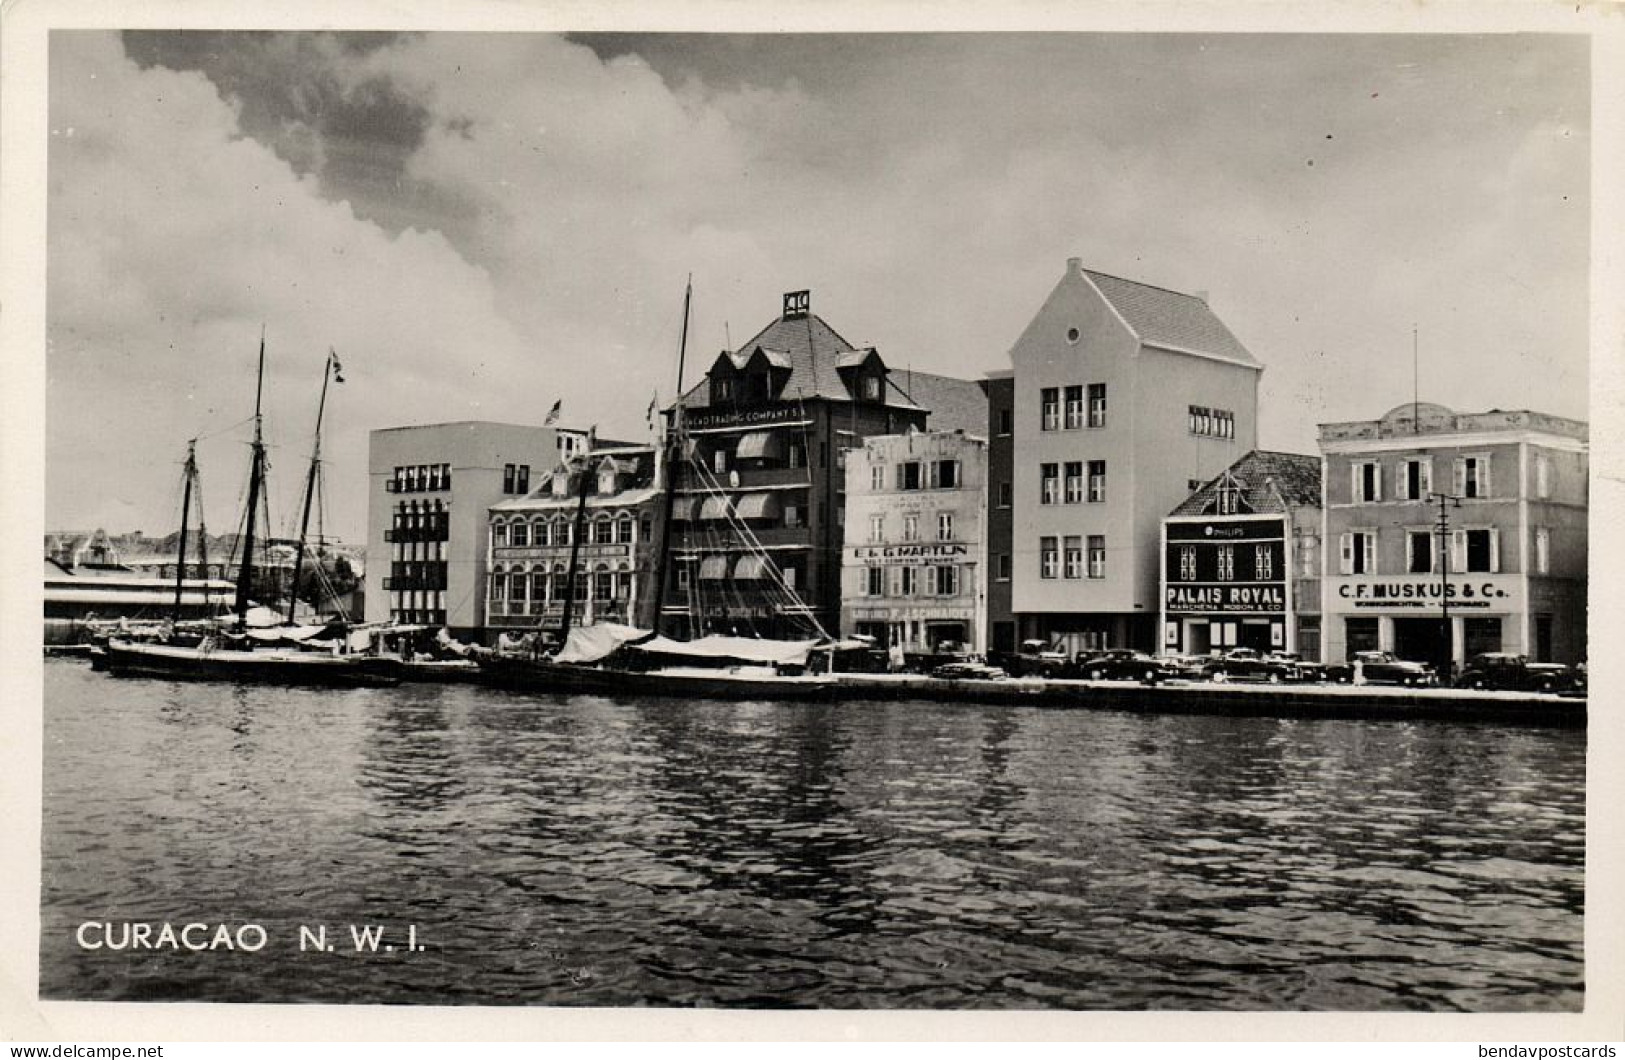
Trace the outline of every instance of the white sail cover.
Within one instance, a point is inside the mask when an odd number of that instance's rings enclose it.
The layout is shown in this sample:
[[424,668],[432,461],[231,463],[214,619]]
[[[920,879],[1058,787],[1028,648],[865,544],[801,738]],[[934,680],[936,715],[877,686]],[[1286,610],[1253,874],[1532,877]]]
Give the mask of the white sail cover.
[[805,664],[810,652],[822,642],[818,639],[794,641],[767,640],[743,637],[712,635],[690,641],[677,641],[658,636],[635,646],[638,650],[679,657],[715,659],[727,659],[766,664]]
[[554,662],[581,664],[597,662],[625,644],[649,636],[649,631],[630,626],[611,623],[597,623],[589,626],[572,628],[568,633],[565,644],[553,658]]

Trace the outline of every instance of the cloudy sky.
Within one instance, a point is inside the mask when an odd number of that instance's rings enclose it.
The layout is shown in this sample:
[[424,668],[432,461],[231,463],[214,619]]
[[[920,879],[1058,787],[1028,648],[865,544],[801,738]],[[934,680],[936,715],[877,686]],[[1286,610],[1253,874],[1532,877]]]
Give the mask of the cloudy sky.
[[1074,255],[1099,270],[1209,296],[1212,307],[1263,363],[1261,445],[1313,452],[1315,422],[1372,417],[1412,397],[1412,326],[1420,333],[1422,397],[1466,410],[1521,406],[1586,418],[1590,114],[1584,37],[1031,34],[697,36],[671,35],[121,33],[55,30],[49,50],[47,528],[171,531],[179,518],[178,470],[187,438],[199,437],[210,530],[230,529],[243,487],[254,362],[262,324],[268,348],[267,418],[278,530],[292,526],[326,349],[337,348],[349,379],[329,402],[327,529],[351,541],[363,539],[366,432],[384,426],[474,418],[535,424],[562,397],[565,423],[638,437],[650,393],[672,394],[684,277],[694,277],[691,366],[772,320],[782,291],[810,287],[815,313],[892,365],[973,377],[1008,365],[1008,349]]

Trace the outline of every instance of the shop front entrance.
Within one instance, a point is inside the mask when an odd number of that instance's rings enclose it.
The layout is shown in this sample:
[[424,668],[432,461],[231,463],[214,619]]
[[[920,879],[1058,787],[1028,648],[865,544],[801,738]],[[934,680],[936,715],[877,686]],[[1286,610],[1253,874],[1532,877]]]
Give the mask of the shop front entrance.
[[1444,658],[1443,627],[1440,617],[1427,618],[1397,618],[1393,619],[1394,631],[1394,654],[1402,659],[1433,664]]

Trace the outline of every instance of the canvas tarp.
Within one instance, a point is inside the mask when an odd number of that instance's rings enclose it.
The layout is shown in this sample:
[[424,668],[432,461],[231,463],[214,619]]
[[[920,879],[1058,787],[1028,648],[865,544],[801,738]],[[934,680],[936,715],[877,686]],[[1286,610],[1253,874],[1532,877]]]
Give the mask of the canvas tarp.
[[630,626],[611,623],[597,623],[589,626],[572,628],[569,632],[565,644],[554,657],[553,661],[563,663],[585,664],[599,661],[623,645],[649,636],[649,631]]
[[677,641],[662,637],[656,637],[635,646],[637,650],[676,657],[737,660],[743,662],[770,664],[805,664],[808,656],[821,642],[816,639],[797,641],[766,640],[753,638],[713,635],[690,641]]

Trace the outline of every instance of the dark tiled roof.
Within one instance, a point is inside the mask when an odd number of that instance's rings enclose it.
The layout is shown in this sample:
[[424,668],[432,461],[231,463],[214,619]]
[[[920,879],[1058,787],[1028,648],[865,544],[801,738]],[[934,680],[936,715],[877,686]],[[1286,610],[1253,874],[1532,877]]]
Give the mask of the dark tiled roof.
[[1200,298],[1085,269],[1086,275],[1144,342],[1201,353],[1248,365],[1258,365],[1257,361]]
[[1245,502],[1256,513],[1281,513],[1283,508],[1275,492],[1266,486],[1272,478],[1283,499],[1292,507],[1319,506],[1321,502],[1321,460],[1315,456],[1270,451],[1254,450],[1200,488],[1171,512],[1171,516],[1201,516],[1215,500],[1221,483],[1227,474],[1241,483]]
[[[844,365],[859,364],[870,351],[859,351],[815,314],[808,314],[805,318],[777,319],[738,348],[730,357],[738,365],[761,346],[774,363],[787,363],[791,374],[777,399],[787,401],[821,399],[844,401],[853,399],[838,369]],[[690,410],[707,408],[710,403],[710,387],[702,379],[684,395],[684,407]],[[888,404],[910,407],[899,392]],[[707,368],[716,363],[714,358],[707,362]],[[855,353],[863,355],[853,359]]]
[[986,393],[979,382],[922,372],[893,369],[889,376],[892,387],[908,397],[916,405],[928,411],[927,430],[962,430],[968,434],[986,439],[988,432],[988,402]]

